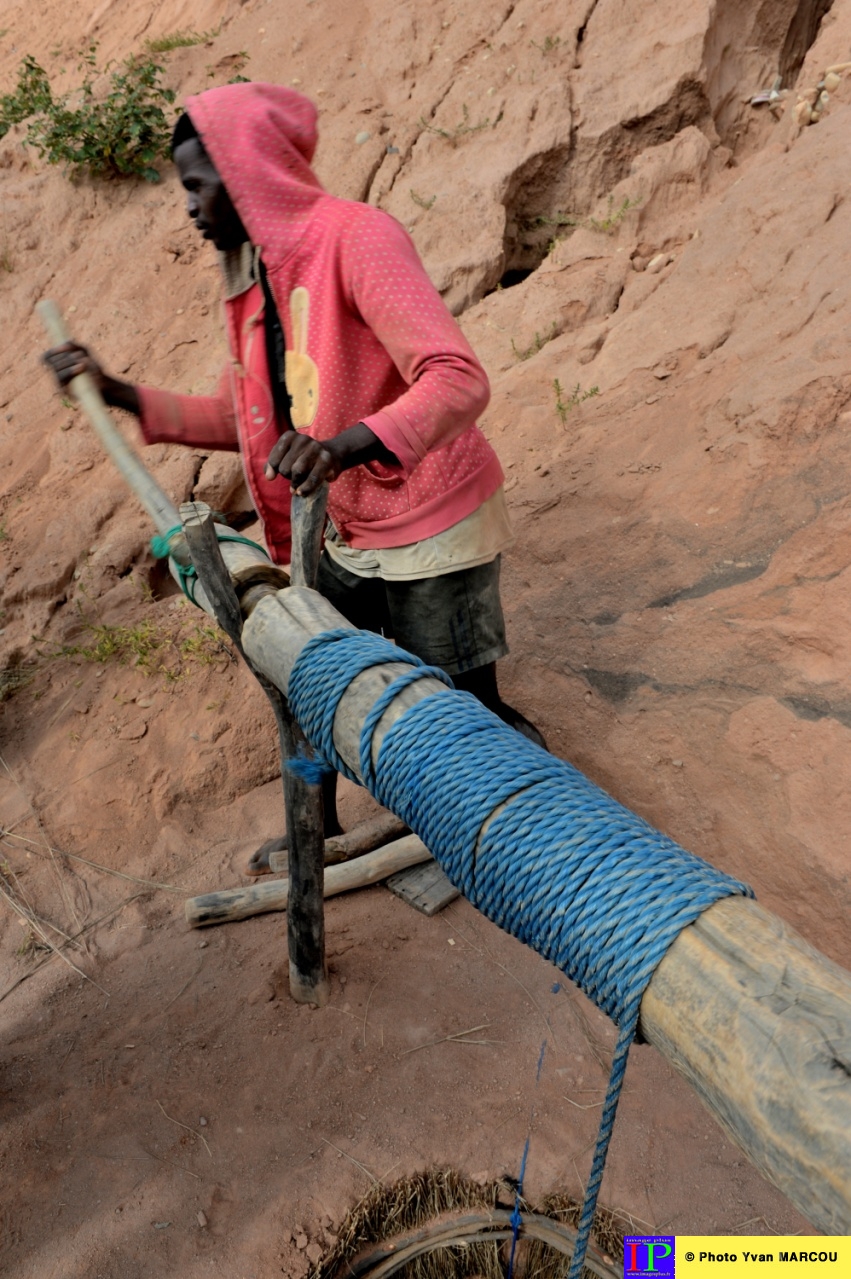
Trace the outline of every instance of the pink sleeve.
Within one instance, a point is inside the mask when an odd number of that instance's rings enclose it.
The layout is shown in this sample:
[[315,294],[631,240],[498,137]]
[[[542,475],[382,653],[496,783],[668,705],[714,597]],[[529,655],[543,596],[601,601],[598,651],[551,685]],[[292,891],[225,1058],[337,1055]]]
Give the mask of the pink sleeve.
[[428,452],[447,445],[474,422],[491,398],[486,374],[426,272],[408,235],[393,217],[371,208],[365,216],[357,220],[343,247],[342,263],[345,283],[356,310],[390,356],[409,389],[393,402],[362,420],[396,456],[405,472],[411,472]]
[[140,404],[140,427],[146,443],[178,443],[203,449],[239,451],[239,442],[230,379],[230,369],[227,365],[223,370],[216,394],[209,396],[181,395],[144,386],[137,386]]

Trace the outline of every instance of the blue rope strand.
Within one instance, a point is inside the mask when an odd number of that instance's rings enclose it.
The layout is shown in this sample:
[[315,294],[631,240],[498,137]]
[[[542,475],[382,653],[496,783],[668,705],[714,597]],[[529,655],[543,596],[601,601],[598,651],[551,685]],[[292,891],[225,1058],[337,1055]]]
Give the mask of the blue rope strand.
[[656,967],[678,934],[719,898],[734,894],[753,895],[748,887],[686,851],[606,794],[567,762],[548,754],[494,716],[468,693],[433,693],[408,710],[388,729],[373,767],[371,735],[397,692],[417,679],[442,674],[374,634],[346,629],[315,636],[302,651],[290,677],[288,696],[294,713],[309,740],[331,767],[358,781],[339,756],[333,741],[333,720],[343,693],[358,673],[376,664],[408,662],[412,669],[388,685],[366,719],[360,740],[360,766],[371,793],[419,835],[450,879],[483,914],[560,968],[620,1028],[569,1275],[573,1279],[581,1275],[631,1043],[636,1036],[641,999]]

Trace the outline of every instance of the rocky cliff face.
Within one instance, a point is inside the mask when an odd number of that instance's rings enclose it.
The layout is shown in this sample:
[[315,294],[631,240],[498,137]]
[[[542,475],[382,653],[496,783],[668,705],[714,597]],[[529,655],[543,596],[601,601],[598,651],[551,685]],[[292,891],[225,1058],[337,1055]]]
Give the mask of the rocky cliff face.
[[[628,0],[467,7],[360,3],[333,10],[317,0],[289,21],[268,6],[208,3],[204,11],[114,1],[94,12],[84,35],[113,57],[192,20],[212,33],[206,44],[168,54],[168,77],[180,94],[224,78],[244,51],[251,76],[282,79],[313,94],[322,107],[321,175],[331,190],[385,206],[410,229],[434,278],[491,371],[494,395],[484,423],[505,461],[519,542],[506,567],[514,653],[505,673],[514,697],[543,719],[554,745],[691,847],[741,873],[838,954],[848,897],[845,819],[851,703],[842,600],[848,509],[844,429],[850,419],[845,142],[851,85],[842,71],[817,124],[801,127],[794,108],[807,91],[814,102],[824,70],[851,57],[851,5],[799,0],[642,5]],[[189,390],[209,387],[222,356],[215,264],[193,239],[172,174],[159,186],[71,182],[22,147],[20,126],[2,142],[5,347],[0,455],[3,478],[2,608],[6,664],[33,660],[33,642],[68,643],[79,632],[80,615],[115,622],[142,609],[134,583],[152,580],[145,523],[74,410],[58,403],[36,361],[42,342],[31,308],[40,295],[56,295],[106,364],[130,377]],[[193,494],[240,501],[234,460],[158,447],[146,459],[176,500]],[[35,51],[55,75],[73,60],[74,33],[39,26],[23,6],[14,10],[2,60],[7,80],[23,51]],[[7,733],[37,756],[64,724],[24,694],[5,709]],[[247,786],[260,764],[252,757],[233,785]],[[752,106],[751,97],[775,86],[775,100]],[[164,713],[148,740],[172,732]],[[146,607],[155,617],[171,605],[151,600]]]

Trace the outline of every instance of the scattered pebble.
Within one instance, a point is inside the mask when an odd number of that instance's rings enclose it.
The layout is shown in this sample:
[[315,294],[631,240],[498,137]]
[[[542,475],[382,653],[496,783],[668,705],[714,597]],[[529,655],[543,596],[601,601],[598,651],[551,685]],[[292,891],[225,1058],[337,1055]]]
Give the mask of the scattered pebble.
[[676,768],[682,768],[684,765],[684,761],[680,759],[675,759],[670,762],[672,762],[672,766]]
[[152,1222],[154,1229],[160,1230],[165,1229],[171,1226],[171,1222],[165,1221],[167,1222]]
[[362,145],[370,140],[371,135],[369,131],[363,130],[356,134],[355,139],[354,138],[356,145]]
[[205,1214],[202,1210],[199,1210],[197,1214],[197,1219],[199,1227],[206,1228],[208,1220]]
[[651,258],[647,265],[646,269],[648,273],[653,274],[660,272],[668,263],[671,259],[669,254],[661,253]]
[[456,944],[454,939],[450,938],[449,937],[448,942],[449,946],[453,946]]
[[207,1118],[203,1116],[199,1118],[199,1126],[204,1127],[208,1125],[208,1122]]
[[120,740],[131,741],[139,740],[145,736],[147,732],[147,724],[143,721],[125,725],[120,731],[118,735]]

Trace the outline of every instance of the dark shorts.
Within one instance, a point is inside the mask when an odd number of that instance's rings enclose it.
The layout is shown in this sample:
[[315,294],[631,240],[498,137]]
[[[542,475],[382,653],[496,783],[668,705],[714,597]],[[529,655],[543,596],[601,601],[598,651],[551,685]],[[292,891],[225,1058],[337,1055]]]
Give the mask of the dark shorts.
[[488,665],[508,652],[499,588],[500,557],[487,564],[432,577],[407,581],[394,581],[356,576],[341,567],[323,550],[316,587],[346,619],[359,628],[381,633],[429,664],[438,665],[451,676]]

